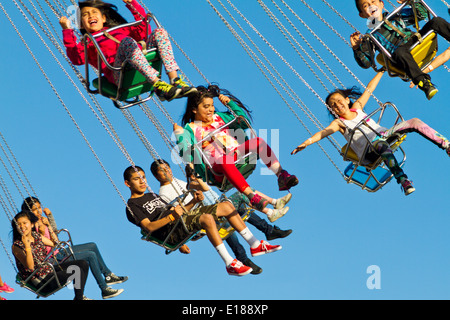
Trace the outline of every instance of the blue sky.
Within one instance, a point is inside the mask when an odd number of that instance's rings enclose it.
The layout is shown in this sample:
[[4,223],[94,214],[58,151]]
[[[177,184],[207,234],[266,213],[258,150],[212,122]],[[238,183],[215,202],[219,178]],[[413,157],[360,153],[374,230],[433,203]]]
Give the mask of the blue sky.
[[[206,1],[175,1],[167,2],[144,1],[207,79],[229,90],[251,108],[256,130],[267,130],[269,144],[278,147],[281,164],[300,179],[299,185],[292,189],[293,197],[288,214],[275,223],[281,228],[294,230],[288,238],[271,241],[284,247],[282,251],[251,259],[263,269],[263,274],[238,278],[228,276],[222,261],[206,239],[190,244],[192,253],[186,256],[176,253],[166,256],[161,248],[140,240],[139,230],[126,220],[123,199],[128,199],[129,191],[123,183],[122,174],[129,162],[17,9],[12,1],[1,1],[97,155],[113,182],[110,181],[2,11],[1,25],[3,45],[1,52],[2,96],[0,129],[43,204],[54,212],[58,226],[70,230],[75,243],[96,242],[111,270],[117,274],[130,276],[128,282],[113,287],[126,289],[117,299],[137,300],[144,299],[283,299],[448,299],[450,257],[448,196],[449,160],[447,155],[417,134],[410,134],[403,146],[407,156],[405,170],[415,185],[416,192],[405,198],[396,182],[392,182],[376,193],[369,193],[346,183],[339,172],[316,144],[295,156],[289,152],[310,135],[269,83]],[[257,1],[233,1],[236,6],[277,51],[277,55],[230,9],[251,37],[321,123],[327,125],[330,120],[324,105],[295,73],[299,75],[323,99],[328,93],[276,28]],[[450,136],[448,70],[441,67],[431,74],[440,92],[429,102],[421,91],[409,88],[407,83],[385,75],[375,93],[378,100],[395,102],[405,119],[418,117],[446,136]],[[353,60],[351,49],[301,2],[286,1],[362,83],[367,84],[374,75],[373,71],[360,69]],[[96,97],[134,162],[147,170],[150,187],[156,191],[160,188],[150,174],[149,167],[153,159],[119,110],[106,98]],[[359,85],[352,75],[294,18],[289,15],[298,29],[318,52],[345,86]],[[170,152],[152,123],[137,107],[130,112],[160,157],[170,159]],[[15,273],[3,249],[0,258],[0,276],[17,290],[5,297],[12,300],[34,299],[34,295],[14,284]],[[312,8],[347,40],[353,29],[326,6],[323,1],[313,1]],[[274,198],[286,194],[278,191],[275,177],[261,174],[262,163],[248,181],[251,185]],[[357,16],[352,1],[333,1],[329,3],[360,31],[365,32],[365,21]],[[175,49],[177,61],[191,82],[197,85],[207,84],[179,50]],[[377,265],[381,273],[381,289],[367,289],[367,267]],[[184,99],[163,104],[174,119],[179,122],[185,106]],[[21,195],[2,166],[1,173],[17,206],[23,201]],[[11,241],[9,224],[6,215],[1,214],[0,236],[9,248]],[[63,58],[45,36],[46,42],[84,95],[84,90]],[[101,299],[100,292],[91,273],[84,293],[90,298]],[[342,171],[346,165],[332,146],[326,141],[322,146]],[[318,130],[299,108],[287,97],[291,107],[312,133]],[[439,0],[429,0],[428,4],[441,16],[448,18],[447,7]],[[171,132],[171,124],[153,103],[149,103],[167,132]],[[47,299],[73,299],[73,291],[65,289]],[[46,11],[59,36],[58,20],[47,7]],[[216,0],[210,0],[228,21],[232,21]],[[287,25],[270,0],[264,3]],[[121,12],[130,18],[121,1],[115,0]],[[440,52],[449,44],[440,38]],[[319,75],[330,91],[333,87],[323,76]],[[366,110],[374,109],[377,103],[372,99]],[[265,239],[259,231],[249,227],[258,238]],[[175,176],[182,177],[182,172],[174,165]],[[335,136],[340,146],[345,143],[341,136]],[[310,54],[309,48],[295,35]],[[287,67],[280,56],[293,68]]]

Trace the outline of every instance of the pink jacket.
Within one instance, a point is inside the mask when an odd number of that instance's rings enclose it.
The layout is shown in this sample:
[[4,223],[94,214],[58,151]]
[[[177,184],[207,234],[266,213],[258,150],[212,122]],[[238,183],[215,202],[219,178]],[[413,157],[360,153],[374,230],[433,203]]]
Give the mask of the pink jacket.
[[[77,43],[77,39],[73,30],[71,29],[63,29],[63,39],[67,54],[69,58],[74,65],[81,65],[85,64],[84,44],[81,42]],[[127,36],[131,37],[139,42],[144,39],[146,33],[144,24],[133,27],[121,28],[109,33],[120,42]],[[103,35],[96,39],[109,64],[114,66],[114,63],[119,44]],[[146,16],[146,12],[136,0],[134,0],[129,4],[125,5],[131,12],[136,20],[140,20]],[[88,40],[87,49],[88,47],[88,63],[96,68],[98,64],[97,59],[97,52],[92,42]],[[105,64],[102,61],[101,71],[108,80],[112,83],[114,83],[113,71],[107,68]],[[94,33],[94,35],[102,32],[108,28],[104,27],[101,31]],[[149,26],[149,28],[149,34],[151,31]]]

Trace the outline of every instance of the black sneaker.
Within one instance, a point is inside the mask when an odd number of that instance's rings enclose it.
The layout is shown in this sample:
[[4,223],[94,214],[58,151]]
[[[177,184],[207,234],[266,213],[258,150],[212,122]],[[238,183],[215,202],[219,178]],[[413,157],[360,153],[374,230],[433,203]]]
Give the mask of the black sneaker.
[[432,84],[430,80],[425,78],[418,83],[418,88],[424,92],[425,92],[426,96],[428,100],[431,100],[433,97],[438,91],[438,89]]
[[105,299],[112,298],[119,295],[120,294],[125,290],[121,289],[113,289],[110,287],[106,287],[108,288],[102,289],[102,298]]
[[178,77],[177,77],[173,79],[173,86],[182,90],[180,95],[183,97],[187,96],[198,91],[196,87],[190,87],[182,78]]
[[105,276],[105,280],[108,285],[117,284],[122,283],[128,280],[128,277],[126,276],[118,276],[113,273],[109,274],[110,275]]
[[182,91],[181,89],[173,86],[163,81],[159,80],[160,81],[155,82],[153,86],[154,93],[158,96],[161,101],[170,101],[178,97]]
[[292,230],[291,229],[287,230],[282,230],[278,227],[276,226],[274,226],[272,232],[268,235],[266,235],[266,239],[269,240],[273,240],[279,238],[284,238],[291,234],[292,232]]
[[249,259],[247,259],[242,263],[247,266],[252,268],[251,274],[255,274],[254,275],[262,273],[262,268],[261,268],[255,264]]

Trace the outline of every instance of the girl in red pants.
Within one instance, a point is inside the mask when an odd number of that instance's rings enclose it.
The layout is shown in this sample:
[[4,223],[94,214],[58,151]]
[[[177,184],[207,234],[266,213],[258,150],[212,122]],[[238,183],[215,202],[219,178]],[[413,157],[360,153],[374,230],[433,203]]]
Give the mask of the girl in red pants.
[[[244,154],[250,152],[255,152],[269,169],[278,177],[279,190],[287,190],[298,184],[298,179],[282,168],[276,156],[264,140],[257,137],[241,143],[231,134],[231,128],[225,128],[209,140],[202,142],[202,149],[212,166],[213,171],[224,175],[238,191],[246,195],[250,200],[251,205],[259,210],[264,209],[270,202],[256,192],[254,193],[245,179],[234,164],[238,153]],[[227,91],[222,89],[215,85],[207,87],[197,87],[197,93],[192,95],[188,99],[186,110],[182,120],[183,128],[175,124],[174,128],[181,154],[185,157],[189,146],[195,144],[206,136],[212,131],[234,119],[234,115],[228,112],[215,112],[213,97],[218,97],[221,102],[232,110],[238,116],[242,116],[250,121],[249,111],[241,102]]]

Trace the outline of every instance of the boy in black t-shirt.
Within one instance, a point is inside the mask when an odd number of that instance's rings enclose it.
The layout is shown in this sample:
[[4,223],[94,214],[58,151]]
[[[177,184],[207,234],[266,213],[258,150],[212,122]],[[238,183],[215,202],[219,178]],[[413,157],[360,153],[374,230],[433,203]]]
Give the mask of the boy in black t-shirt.
[[[166,202],[156,194],[151,192],[147,193],[147,183],[143,169],[137,166],[130,166],[125,170],[124,175],[125,185],[130,188],[131,196],[127,204],[126,212],[128,220],[142,229],[156,237],[161,238],[165,237],[168,233],[176,220],[183,219],[189,231],[194,231],[204,229],[210,242],[214,246],[226,265],[227,272],[231,275],[242,276],[251,272],[252,268],[244,265],[239,261],[231,257],[222,241],[217,228],[215,220],[218,217],[225,217],[234,229],[247,241],[251,248],[252,257],[263,254],[280,250],[282,246],[276,245],[270,245],[267,241],[258,241],[246,226],[242,219],[230,202],[223,202],[210,206],[201,206],[193,210],[193,206],[204,199],[202,191],[196,191],[191,202],[184,206],[187,210],[191,210],[188,215],[183,215],[184,211],[180,206],[172,207],[168,206]],[[175,242],[180,241],[179,232],[175,232],[171,240]]]

